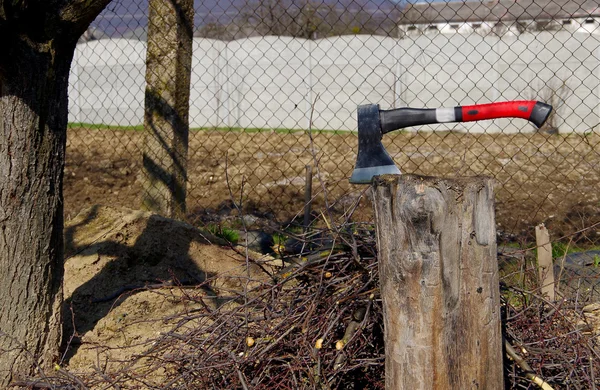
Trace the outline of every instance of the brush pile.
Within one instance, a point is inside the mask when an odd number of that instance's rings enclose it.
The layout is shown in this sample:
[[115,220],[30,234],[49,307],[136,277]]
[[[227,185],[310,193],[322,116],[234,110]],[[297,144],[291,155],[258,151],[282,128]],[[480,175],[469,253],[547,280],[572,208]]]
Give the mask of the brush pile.
[[[58,388],[173,389],[384,389],[384,350],[382,305],[378,287],[378,270],[374,229],[367,225],[347,224],[334,229],[296,234],[294,254],[282,251],[278,259],[245,252],[247,263],[259,267],[268,277],[257,280],[249,276],[237,276],[242,289],[215,288],[217,275],[194,287],[174,282],[165,289],[156,288],[157,295],[164,299],[179,300],[183,309],[162,319],[164,324],[171,324],[170,329],[137,344],[144,351],[115,366],[97,364],[92,372],[75,373],[57,368],[57,375],[26,383],[32,388],[50,386]],[[508,275],[502,283],[505,334],[514,355],[506,360],[506,389],[533,389],[537,377],[540,388],[591,389],[600,386],[600,346],[598,334],[581,325],[590,322],[581,305],[568,301],[557,304],[547,302],[535,291],[526,291]],[[527,273],[536,270],[520,268]]]
[[[384,354],[381,305],[377,285],[377,267],[373,231],[365,231],[360,234],[344,233],[328,234],[317,232],[295,237],[296,254],[282,256],[284,267],[272,274],[269,282],[243,281],[247,287],[244,292],[222,291],[221,304],[215,309],[205,306],[203,310],[181,314],[174,329],[160,337],[146,355],[149,372],[164,369],[164,382],[156,387],[177,388],[227,389],[370,388],[382,388]],[[185,297],[191,304],[207,299],[203,294],[189,294]],[[257,259],[249,260],[266,269],[274,260],[266,260],[264,265]]]

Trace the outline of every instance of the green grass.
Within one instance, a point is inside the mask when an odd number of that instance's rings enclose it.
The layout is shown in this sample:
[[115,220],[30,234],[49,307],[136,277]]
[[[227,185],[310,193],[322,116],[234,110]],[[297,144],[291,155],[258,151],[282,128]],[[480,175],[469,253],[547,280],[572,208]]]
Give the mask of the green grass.
[[300,133],[306,131],[299,129],[291,129],[277,128],[271,129],[253,128],[231,127],[211,127],[207,128],[194,128],[189,130],[194,131],[208,131],[229,132],[252,133],[268,132],[272,132],[285,134]]
[[[517,259],[510,259],[500,263],[500,278],[508,288],[501,291],[502,294],[507,303],[517,308],[527,306],[532,299],[532,295],[526,292],[534,290],[538,287],[538,275],[535,267],[537,255],[537,249],[532,249],[529,259],[525,258],[524,263]],[[592,250],[600,250],[600,246],[596,246],[583,248],[563,242],[552,242],[552,255],[555,260],[560,262],[566,254],[574,253]],[[600,267],[600,256],[594,256],[593,263],[593,267]],[[504,246],[519,248],[524,246],[516,243],[509,243]],[[526,248],[532,248],[535,244],[525,245]],[[516,287],[518,290],[511,290],[510,287]]]
[[[306,129],[295,129],[275,128],[271,129],[257,128],[227,127],[204,127],[202,128],[192,128],[189,130],[193,132],[202,131],[235,132],[246,133],[274,132],[283,134],[302,133],[309,131]],[[102,124],[94,124],[82,122],[75,122],[71,123],[68,123],[67,128],[83,128],[99,130],[112,130],[135,131],[144,131],[144,125],[124,126],[117,126]],[[341,130],[335,130],[313,129],[312,132],[316,134],[347,134],[352,133],[351,131]]]
[[600,250],[600,246],[596,246],[583,248],[572,245],[568,246],[568,243],[558,242],[552,242],[552,255],[554,259],[559,259],[565,256],[566,254],[575,253],[593,250]]
[[525,249],[530,247],[532,245],[526,244],[524,244],[520,242],[505,242],[501,243],[500,245],[500,243],[497,245],[504,247],[516,249]]
[[102,130],[110,130],[141,131],[145,128],[143,125],[127,126],[117,126],[101,124],[94,124],[82,122],[75,122],[71,123],[68,123],[67,128],[82,128]]
[[[552,255],[553,259],[561,259],[567,254],[583,252],[593,250],[600,250],[600,246],[580,247],[576,245],[571,243],[570,245],[566,242],[555,241],[551,243],[552,247]],[[530,242],[526,243],[509,242],[498,245],[508,248],[523,249],[524,251],[531,250],[532,256],[537,259],[537,248],[534,246],[537,244]]]
[[560,242],[552,242],[552,256],[554,259],[558,259],[563,257],[567,254],[576,252],[580,250],[572,245],[568,246],[566,243]]
[[304,228],[302,226],[294,225],[289,225],[282,230],[283,231],[278,231],[273,234],[274,245],[285,245],[286,241],[292,238],[296,235],[300,235],[304,232]]
[[279,246],[284,246],[286,241],[288,240],[289,236],[285,235],[286,234],[279,232],[277,232],[272,235],[273,239],[274,245],[278,247]]
[[216,224],[209,224],[205,229],[215,236],[223,239],[235,245],[238,243],[240,237],[238,231],[227,227]]

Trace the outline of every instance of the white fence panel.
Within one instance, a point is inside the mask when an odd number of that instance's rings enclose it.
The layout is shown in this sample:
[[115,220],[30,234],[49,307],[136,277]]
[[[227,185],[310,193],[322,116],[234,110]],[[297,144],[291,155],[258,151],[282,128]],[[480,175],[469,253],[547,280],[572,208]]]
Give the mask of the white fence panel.
[[[359,35],[310,40],[274,36],[249,38],[228,42],[195,38],[190,99],[190,124],[193,128],[232,127],[307,129],[312,110],[314,129],[356,130],[356,105],[378,102],[384,110],[400,106],[437,107],[520,99],[538,98],[558,105],[554,123],[562,131],[588,131],[599,123],[600,66],[600,37],[596,34],[557,31],[498,36],[471,34],[429,34],[407,39]],[[144,87],[146,43],[134,40],[114,39],[78,44],[70,77],[69,102],[69,121],[129,126],[143,124]],[[429,129],[453,129],[477,132],[488,131],[531,131],[533,127],[521,120],[497,120],[492,122],[425,127]]]
[[308,120],[307,101],[310,87],[307,81],[310,70],[308,66],[308,40],[269,36],[239,40],[228,43],[227,72],[228,76],[229,106],[235,108],[229,113],[234,117],[229,121],[228,126],[251,128],[306,128]]
[[[77,64],[72,67],[70,86],[70,95],[74,97],[70,103],[79,103],[77,108],[70,107],[70,121],[100,124],[129,126],[143,123],[145,79],[145,66],[146,44],[136,40],[116,39],[114,40],[101,40],[77,45],[75,57]],[[78,92],[72,92],[77,86]]]
[[356,105],[371,103],[379,103],[384,108],[392,107],[394,100],[394,93],[396,62],[394,55],[394,47],[397,43],[396,39],[374,36],[361,35],[335,37],[315,41],[311,54],[312,74],[312,93],[315,98],[315,115],[313,127],[317,129],[353,130],[357,129],[356,116]]
[[[453,34],[447,35],[438,34],[434,35],[422,35],[414,39],[402,39],[403,54],[401,58],[403,72],[401,76],[404,88],[401,93],[403,103],[412,107],[449,107],[497,101],[498,93],[495,87],[498,76],[494,68],[498,55],[495,48],[500,38],[489,36]],[[452,129],[482,132],[488,129],[490,122],[476,122],[478,123],[449,124],[426,127],[433,130]]]
[[221,108],[227,97],[223,87],[225,81],[223,77],[223,72],[226,62],[224,55],[226,47],[226,43],[222,41],[207,39],[195,39],[192,46],[193,52],[199,54],[193,56],[192,61],[191,83],[190,90],[190,107],[189,118],[191,127],[225,127],[228,114],[227,112],[223,113]]

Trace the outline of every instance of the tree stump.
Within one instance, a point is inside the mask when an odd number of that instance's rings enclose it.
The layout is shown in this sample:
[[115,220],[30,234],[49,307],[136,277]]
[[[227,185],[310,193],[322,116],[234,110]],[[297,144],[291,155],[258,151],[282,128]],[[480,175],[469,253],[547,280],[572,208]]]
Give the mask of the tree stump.
[[380,278],[384,309],[386,389],[503,389],[503,363],[493,186],[490,178],[444,179],[411,175],[384,175],[374,179],[372,190],[376,223]]

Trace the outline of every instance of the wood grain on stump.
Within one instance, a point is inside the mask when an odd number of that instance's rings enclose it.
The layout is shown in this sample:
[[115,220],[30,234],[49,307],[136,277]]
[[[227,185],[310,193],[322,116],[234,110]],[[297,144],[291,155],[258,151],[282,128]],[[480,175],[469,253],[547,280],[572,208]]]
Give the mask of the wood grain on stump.
[[472,178],[446,179],[408,175],[386,175],[374,178],[372,191],[377,230],[381,292],[383,296],[386,351],[386,389],[503,389],[502,346],[493,185],[491,178]]

